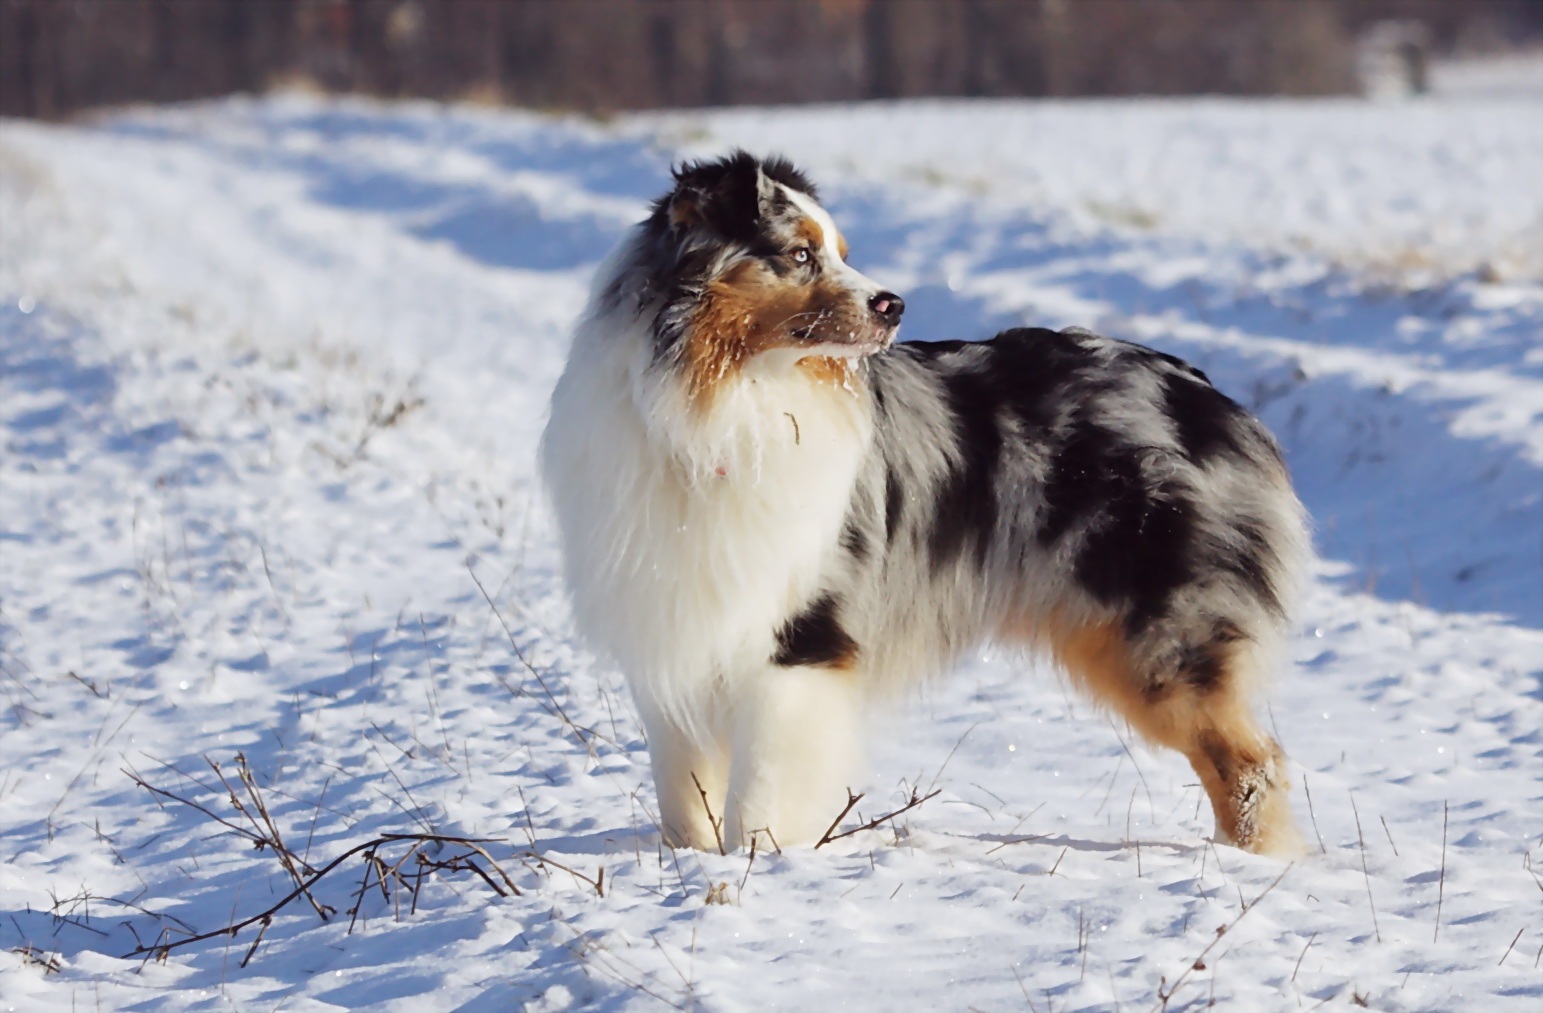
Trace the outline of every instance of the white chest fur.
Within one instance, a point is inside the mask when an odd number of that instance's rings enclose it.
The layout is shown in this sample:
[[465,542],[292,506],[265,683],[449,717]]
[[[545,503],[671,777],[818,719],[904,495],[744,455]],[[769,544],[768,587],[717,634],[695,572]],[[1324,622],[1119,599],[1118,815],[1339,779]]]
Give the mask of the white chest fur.
[[634,691],[668,713],[691,714],[716,683],[752,671],[773,653],[777,628],[815,595],[833,560],[857,473],[872,437],[865,392],[814,375],[790,361],[774,362],[722,385],[705,413],[692,407],[668,374],[649,369],[638,360],[638,344],[594,328],[581,328],[567,368],[555,391],[541,455],[563,542],[566,574],[580,631],[621,665]]

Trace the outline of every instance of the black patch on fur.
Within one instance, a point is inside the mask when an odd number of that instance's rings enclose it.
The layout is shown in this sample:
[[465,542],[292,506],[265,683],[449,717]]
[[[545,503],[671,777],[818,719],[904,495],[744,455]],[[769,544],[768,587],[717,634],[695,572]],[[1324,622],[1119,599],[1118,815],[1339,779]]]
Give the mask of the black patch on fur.
[[859,646],[842,628],[837,617],[839,602],[835,596],[827,594],[820,597],[800,614],[789,620],[777,634],[778,650],[772,661],[780,666],[810,666],[847,667],[854,659]]
[[858,562],[864,561],[868,558],[870,549],[867,536],[854,519],[849,518],[842,531],[841,540],[842,547]]
[[957,459],[940,485],[932,513],[933,525],[927,541],[934,574],[953,561],[969,548],[973,548],[977,565],[984,565],[998,513],[994,479],[1000,463],[1004,439],[997,417],[999,400],[986,375],[973,369],[943,374],[944,393],[955,426]]
[[780,249],[763,254],[758,254],[764,258],[766,266],[775,276],[782,278],[793,272],[794,266],[782,257]]
[[654,222],[667,229],[670,207],[675,200],[689,201],[703,221],[723,238],[743,244],[759,255],[772,252],[764,233],[759,196],[758,173],[818,200],[817,191],[812,181],[786,159],[779,156],[760,159],[740,148],[721,158],[686,163],[673,171],[676,186],[673,191],[656,202],[653,209]]
[[774,189],[767,200],[767,206],[761,210],[772,218],[780,218],[794,205],[784,189]]
[[[957,457],[939,490],[928,541],[934,571],[973,546],[984,561],[1005,496],[1017,494],[996,488],[1003,463],[1029,453],[1046,455],[1037,526],[1030,536],[1044,549],[1070,544],[1074,576],[1088,594],[1123,613],[1127,635],[1135,636],[1168,615],[1175,592],[1198,581],[1226,580],[1279,615],[1279,594],[1267,576],[1275,563],[1269,528],[1261,520],[1220,515],[1213,520],[1233,523],[1233,539],[1206,539],[1201,522],[1201,502],[1187,482],[1172,477],[1179,452],[1131,443],[1131,435],[1096,421],[1096,407],[1144,374],[1160,382],[1161,395],[1148,407],[1155,419],[1167,417],[1185,458],[1198,465],[1218,454],[1231,453],[1258,466],[1256,445],[1269,446],[1269,439],[1243,409],[1210,386],[1205,374],[1171,355],[1084,332],[1018,327],[984,342],[908,342],[891,350],[924,364],[940,383],[955,428]],[[898,497],[892,475],[886,497],[886,531],[892,540],[898,528]]]
[[1086,529],[1073,572],[1081,585],[1100,602],[1125,608],[1127,632],[1136,634],[1165,614],[1170,595],[1193,578],[1196,510],[1185,488],[1174,482],[1152,480],[1150,473],[1162,470],[1160,460],[1148,461],[1146,455],[1160,456],[1162,452],[1126,445],[1114,432],[1081,419],[1053,459],[1044,491],[1044,512],[1036,537],[1041,545],[1049,547],[1079,525]]
[[991,347],[993,355],[992,374],[1001,390],[1004,403],[1022,423],[1030,437],[1041,437],[1058,422],[1058,406],[1085,401],[1091,391],[1081,373],[1094,364],[1094,356],[1075,336],[1040,328],[1018,328],[1003,332],[985,344]]
[[958,340],[946,340],[942,341],[909,341],[893,346],[894,350],[908,354],[919,360],[938,360],[950,353],[957,352],[962,349],[988,346],[990,341],[970,342]]
[[1079,418],[1051,461],[1043,492],[1044,507],[1036,538],[1041,546],[1050,547],[1080,522],[1096,519],[1108,504],[1139,492],[1141,477],[1138,457],[1121,443],[1113,431]]
[[1224,782],[1231,782],[1234,773],[1232,761],[1233,751],[1227,747],[1227,743],[1213,732],[1205,732],[1200,735],[1198,743],[1202,752],[1209,761],[1219,778]]
[[[1124,610],[1128,633],[1135,635],[1166,614],[1171,594],[1196,578],[1197,508],[1186,485],[1163,478],[1165,450],[1131,444],[1124,435],[1088,418],[1087,407],[1119,383],[1121,372],[1153,368],[1153,359],[1170,358],[1135,345],[1124,346],[1132,353],[1106,365],[1094,353],[1108,341],[1083,334],[1018,329],[997,337],[998,376],[1010,377],[1015,389],[1010,405],[1025,429],[1025,437],[1047,440],[1051,451],[1035,540],[1048,549],[1078,530],[1083,533],[1074,562],[1074,575],[1085,590],[1102,603]],[[1237,408],[1216,391],[1184,376],[1172,379],[1197,394],[1182,403],[1176,428],[1197,420],[1191,402],[1208,395],[1224,403],[1205,402],[1202,421]],[[1215,452],[1216,434],[1198,425],[1190,437],[1205,453]],[[1233,560],[1240,571],[1257,564],[1253,557]]]
[[[651,257],[652,273],[636,294],[639,310],[646,308],[653,296],[663,294],[663,306],[653,319],[650,328],[653,339],[653,358],[656,363],[668,362],[674,354],[691,320],[707,282],[714,256],[711,250],[700,249]],[[664,224],[650,223],[650,229],[666,229]]]
[[[814,200],[819,201],[818,189],[809,177],[800,170],[788,159],[779,155],[772,155],[761,159],[761,167],[764,174],[774,181],[805,194]],[[736,150],[737,155],[749,157],[743,150]]]
[[1245,517],[1231,518],[1231,528],[1237,535],[1241,545],[1219,546],[1207,554],[1207,561],[1215,568],[1230,574],[1271,613],[1280,618],[1286,617],[1280,593],[1269,579],[1268,564],[1274,561],[1274,550],[1259,521]]
[[1212,637],[1204,643],[1187,647],[1181,654],[1178,663],[1178,678],[1202,694],[1213,692],[1222,686],[1227,674],[1227,661],[1231,645],[1246,638],[1241,630],[1230,621],[1220,620],[1216,624]]
[[1193,579],[1193,546],[1195,538],[1195,508],[1181,489],[1168,482],[1149,492],[1136,485],[1105,505],[1103,518],[1089,530],[1076,559],[1074,573],[1081,585],[1105,604],[1125,603],[1125,628],[1130,635],[1137,635],[1166,614],[1170,595]]
[[894,470],[890,469],[886,474],[884,508],[885,506],[885,530],[886,544],[892,546],[899,529],[903,504],[903,491],[900,478]]
[[1201,369],[1182,359],[1167,353],[1160,352],[1138,345],[1132,345],[1148,355],[1168,364],[1185,374],[1196,378],[1208,386],[1214,386],[1207,375]]
[[1164,413],[1174,424],[1180,444],[1189,460],[1202,466],[1221,452],[1242,455],[1243,451],[1237,437],[1238,427],[1247,424],[1242,408],[1209,385],[1183,375],[1168,373],[1162,377]]
[[[927,364],[941,382],[956,430],[958,461],[939,490],[929,542],[934,570],[950,562],[973,543],[978,563],[984,561],[1001,506],[996,497],[995,479],[1004,456],[1019,453],[1019,443],[1042,444],[1062,422],[1067,406],[1082,403],[1100,389],[1081,375],[1086,368],[1096,365],[1092,350],[1076,335],[1039,328],[1015,328],[982,342],[909,342],[896,348]],[[1074,518],[1051,520],[1052,535],[1059,536]],[[1068,511],[1075,511],[1076,504],[1067,502]],[[1041,536],[1042,545],[1055,539]]]
[[746,244],[753,243],[760,234],[759,221],[760,217],[757,160],[746,152],[737,151],[722,159],[687,163],[674,171],[676,188],[656,205],[656,214],[667,220],[671,206],[677,202],[687,203],[706,225],[723,238]]

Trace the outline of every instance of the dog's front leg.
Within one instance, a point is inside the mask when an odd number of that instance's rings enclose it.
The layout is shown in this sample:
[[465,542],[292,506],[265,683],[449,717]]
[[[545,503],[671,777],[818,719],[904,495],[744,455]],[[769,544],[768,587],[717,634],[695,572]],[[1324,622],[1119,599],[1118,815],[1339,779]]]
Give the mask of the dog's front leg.
[[[646,732],[659,809],[659,824],[666,843],[673,847],[685,847],[714,852],[728,845],[724,836],[724,813],[728,774],[728,756],[716,742],[701,743],[668,717],[645,706],[640,708]],[[699,733],[710,735],[716,730],[707,728]]]
[[815,843],[842,810],[863,769],[860,686],[855,672],[818,667],[788,667],[772,665],[736,686],[731,704],[732,754],[725,832],[727,846],[747,845],[759,834],[759,847]]

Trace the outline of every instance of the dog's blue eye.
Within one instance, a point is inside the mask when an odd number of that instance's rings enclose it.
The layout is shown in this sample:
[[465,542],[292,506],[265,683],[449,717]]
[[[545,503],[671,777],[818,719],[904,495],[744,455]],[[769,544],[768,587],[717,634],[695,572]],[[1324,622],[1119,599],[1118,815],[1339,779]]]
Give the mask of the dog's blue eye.
[[800,264],[804,264],[809,262],[811,258],[811,254],[808,248],[801,248],[793,252],[794,261]]

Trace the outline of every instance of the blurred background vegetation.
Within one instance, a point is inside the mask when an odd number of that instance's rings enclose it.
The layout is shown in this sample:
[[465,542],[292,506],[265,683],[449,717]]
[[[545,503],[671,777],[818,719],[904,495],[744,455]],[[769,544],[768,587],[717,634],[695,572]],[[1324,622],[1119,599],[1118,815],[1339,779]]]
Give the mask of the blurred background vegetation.
[[1069,96],[1196,93],[1310,95],[1422,90],[1425,62],[1433,56],[1500,51],[1543,40],[1543,0],[0,0],[0,114],[56,118],[97,106],[180,100],[289,87],[396,97],[464,99],[589,112],[656,107],[839,101],[926,96]]

